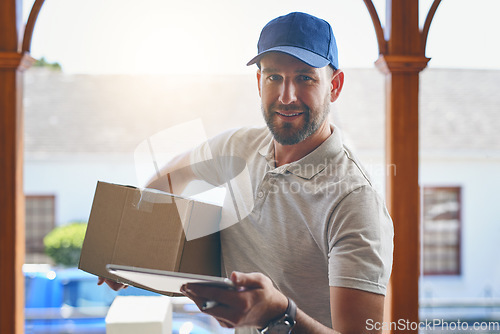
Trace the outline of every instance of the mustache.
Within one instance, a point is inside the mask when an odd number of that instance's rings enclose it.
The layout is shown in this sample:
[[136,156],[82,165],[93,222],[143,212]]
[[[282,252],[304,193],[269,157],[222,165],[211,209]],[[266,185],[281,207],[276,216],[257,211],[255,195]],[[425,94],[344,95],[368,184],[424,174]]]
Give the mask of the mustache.
[[289,111],[298,112],[302,112],[306,113],[309,112],[309,108],[303,105],[287,105],[277,104],[273,104],[272,106],[271,104],[270,110],[276,112],[291,112]]

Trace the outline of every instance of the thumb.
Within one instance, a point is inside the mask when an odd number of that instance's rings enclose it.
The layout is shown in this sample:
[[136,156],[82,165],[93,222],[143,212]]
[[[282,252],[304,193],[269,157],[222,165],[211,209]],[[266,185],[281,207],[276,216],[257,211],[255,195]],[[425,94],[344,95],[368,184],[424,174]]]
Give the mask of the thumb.
[[243,273],[235,271],[231,275],[231,279],[236,286],[243,287],[251,289],[256,288],[263,288],[264,286],[264,281],[266,278],[263,274],[259,273]]

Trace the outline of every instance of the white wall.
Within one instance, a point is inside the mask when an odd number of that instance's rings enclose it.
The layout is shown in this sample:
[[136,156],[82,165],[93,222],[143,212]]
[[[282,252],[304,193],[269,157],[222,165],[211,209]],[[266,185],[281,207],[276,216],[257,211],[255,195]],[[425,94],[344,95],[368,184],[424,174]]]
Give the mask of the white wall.
[[82,220],[87,221],[89,216],[97,181],[104,181],[112,183],[131,185],[137,185],[133,157],[129,158],[125,156],[100,157],[95,155],[91,157],[82,157],[77,155],[72,157],[61,157],[50,161],[38,159],[26,159],[24,170],[24,189],[26,195],[56,195],[56,225],[63,224],[76,220]]
[[497,261],[500,253],[500,197],[498,193],[500,186],[500,157],[492,155],[484,154],[465,158],[452,157],[448,156],[444,161],[438,157],[424,157],[421,162],[420,175],[420,184],[424,186],[462,186],[462,192],[462,274],[458,276],[425,276],[420,278],[420,297],[448,298],[475,298],[487,296],[500,297],[500,266]]

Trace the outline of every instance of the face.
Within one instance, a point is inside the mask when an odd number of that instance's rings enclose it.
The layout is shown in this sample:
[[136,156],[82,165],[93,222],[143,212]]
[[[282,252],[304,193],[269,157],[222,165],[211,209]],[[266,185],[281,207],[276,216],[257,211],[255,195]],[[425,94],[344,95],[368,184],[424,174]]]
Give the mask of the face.
[[257,76],[259,83],[259,93],[261,97],[263,115],[270,130],[277,142],[283,145],[294,145],[314,134],[327,119],[331,102],[335,100],[338,95],[342,84],[335,78],[337,73],[327,67],[321,68],[314,68],[291,56],[278,52],[266,55],[261,59],[260,66]]

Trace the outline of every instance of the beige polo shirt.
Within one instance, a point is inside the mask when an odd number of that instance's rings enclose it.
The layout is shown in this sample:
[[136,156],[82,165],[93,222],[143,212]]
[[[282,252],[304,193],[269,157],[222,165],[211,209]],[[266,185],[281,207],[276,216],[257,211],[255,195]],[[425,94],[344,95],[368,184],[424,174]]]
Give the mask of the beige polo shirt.
[[[253,195],[253,210],[239,222],[221,231],[223,270],[228,275],[233,271],[260,272],[271,278],[277,288],[296,302],[299,308],[326,326],[331,327],[329,286],[354,288],[379,294],[385,294],[392,266],[393,238],[393,225],[382,199],[375,191],[362,167],[342,142],[339,130],[335,128],[332,135],[311,153],[298,161],[275,168],[272,136],[267,128],[245,128],[229,131],[217,136],[193,152],[192,161],[201,161],[211,157],[237,157],[246,160],[252,189],[245,190]],[[209,181],[218,179],[206,171],[194,169],[195,174]],[[225,164],[218,169],[218,174],[233,169],[227,159]]]

